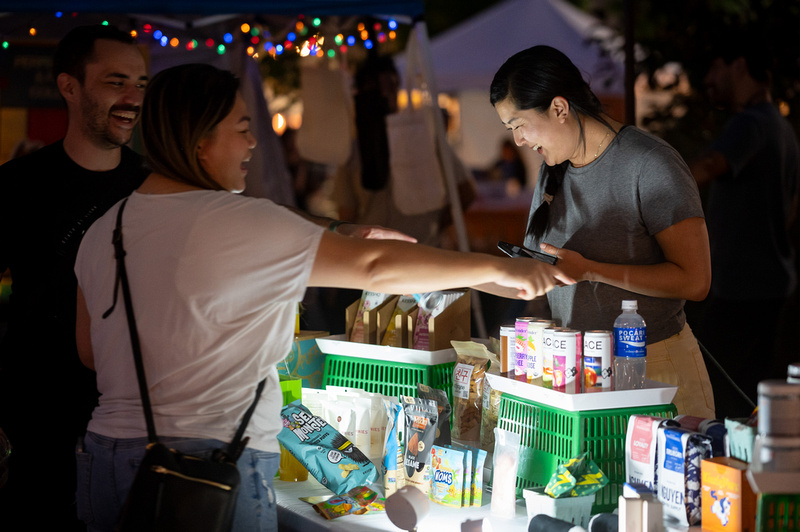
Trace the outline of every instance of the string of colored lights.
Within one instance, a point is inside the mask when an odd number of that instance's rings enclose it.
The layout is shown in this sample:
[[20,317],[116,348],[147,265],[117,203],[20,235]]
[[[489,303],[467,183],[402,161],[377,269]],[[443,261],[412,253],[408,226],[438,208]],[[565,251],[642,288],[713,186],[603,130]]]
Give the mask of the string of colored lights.
[[[195,50],[203,46],[224,55],[236,37],[245,40],[247,54],[256,59],[266,56],[275,59],[282,55],[294,52],[302,57],[336,57],[338,53],[345,56],[350,48],[357,46],[371,49],[378,44],[397,39],[398,24],[397,20],[373,21],[369,23],[359,22],[354,31],[346,33],[329,28],[320,17],[307,17],[299,14],[294,24],[273,33],[262,23],[238,22],[238,29],[229,29],[217,37],[196,35],[189,37],[181,35],[193,29],[180,30],[148,22],[137,23],[130,33],[140,42],[152,37],[163,48]],[[16,29],[0,36],[0,47],[7,50],[13,42],[37,39],[39,34],[35,21],[27,25],[23,24]],[[59,10],[52,15],[57,19],[77,18],[79,13],[67,14]],[[104,19],[103,24],[108,25],[108,21]]]

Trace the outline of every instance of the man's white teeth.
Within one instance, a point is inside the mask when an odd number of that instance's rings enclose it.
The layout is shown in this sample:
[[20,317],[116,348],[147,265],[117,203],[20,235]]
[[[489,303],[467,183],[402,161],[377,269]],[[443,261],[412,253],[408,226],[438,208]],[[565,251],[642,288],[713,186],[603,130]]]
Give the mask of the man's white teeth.
[[540,149],[541,148],[541,144],[537,144],[533,146],[533,150],[535,150],[535,151]]
[[133,120],[135,119],[137,115],[135,112],[118,111],[113,113],[112,114],[112,115],[118,118],[124,119],[127,120]]

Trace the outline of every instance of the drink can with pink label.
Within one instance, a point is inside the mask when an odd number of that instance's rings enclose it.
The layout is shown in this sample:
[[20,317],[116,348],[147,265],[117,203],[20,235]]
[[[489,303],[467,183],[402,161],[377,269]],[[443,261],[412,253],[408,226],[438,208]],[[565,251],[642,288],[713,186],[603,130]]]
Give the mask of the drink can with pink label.
[[536,319],[528,323],[527,333],[526,356],[526,373],[528,381],[543,376],[544,355],[543,352],[543,332],[545,328],[553,325],[552,320]]
[[553,337],[553,385],[554,389],[562,389],[570,385],[574,385],[577,373],[577,364],[582,350],[577,346],[582,345],[581,335],[580,331],[569,329],[556,330]]
[[527,344],[527,332],[528,324],[536,318],[531,317],[517,317],[515,323],[515,359],[514,372],[515,376],[526,376],[527,354],[526,348]]

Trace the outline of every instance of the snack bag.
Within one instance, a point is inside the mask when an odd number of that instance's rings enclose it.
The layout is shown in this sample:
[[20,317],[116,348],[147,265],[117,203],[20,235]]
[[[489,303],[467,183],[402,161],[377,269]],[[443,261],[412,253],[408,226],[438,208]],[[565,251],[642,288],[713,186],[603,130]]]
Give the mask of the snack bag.
[[451,344],[456,348],[457,358],[453,374],[453,388],[454,418],[452,430],[452,438],[472,442],[477,446],[480,442],[480,437],[483,397],[483,389],[484,377],[489,359],[489,354],[485,345],[473,342],[466,342],[452,341]]
[[402,295],[398,300],[383,337],[381,344],[387,346],[399,346],[398,337],[399,332],[396,328],[396,321],[397,317],[409,312],[417,303],[414,297],[409,295]]
[[403,461],[406,485],[412,485],[427,495],[430,487],[429,483],[430,473],[429,463],[438,419],[437,408],[435,401],[406,396],[400,396],[405,419],[404,448],[404,461]]
[[399,437],[398,426],[402,421],[402,407],[398,404],[384,399],[383,404],[385,408],[387,419],[386,437],[384,447],[383,461],[382,469],[384,481],[384,493],[387,498],[404,485],[404,479],[402,467],[403,455]]
[[481,448],[486,449],[490,449],[494,447],[494,428],[498,425],[500,405],[503,393],[498,390],[494,390],[491,386],[489,379],[485,379],[483,383],[482,406],[480,437]]
[[425,399],[430,399],[435,401],[437,405],[438,416],[437,427],[434,445],[442,446],[451,444],[451,431],[450,427],[451,407],[446,392],[443,390],[431,387],[421,383],[417,384],[418,397]]
[[366,341],[364,331],[364,325],[363,316],[365,312],[376,308],[388,300],[392,295],[368,291],[363,291],[350,336],[349,341],[354,342],[362,343]]
[[658,451],[657,440],[658,428],[664,424],[670,424],[677,425],[674,421],[664,418],[642,415],[632,415],[629,419],[626,433],[625,454],[626,482],[630,484],[642,484],[654,492],[657,490],[658,476],[657,466],[658,460]]
[[[457,449],[464,449],[469,451],[471,455],[471,473],[468,478],[470,494],[471,506],[475,506],[479,507],[482,505],[483,485],[483,479],[485,462],[487,455],[487,451],[481,448],[471,447],[454,441],[453,447]],[[493,436],[492,441],[495,441]]]
[[358,486],[371,486],[377,481],[378,473],[371,461],[354,444],[333,428],[322,418],[311,414],[298,400],[283,407],[281,413],[283,427],[278,436],[279,441],[319,482],[327,487],[335,494],[340,495]]
[[332,497],[326,501],[312,505],[317,512],[328,520],[350,514],[363,514],[369,511],[369,507],[377,498],[377,493],[363,486],[351,489],[346,495]]
[[658,447],[659,451],[658,466],[658,500],[662,503],[664,515],[675,519],[684,526],[692,526],[700,523],[702,514],[701,509],[701,461],[710,457],[712,450],[711,437],[679,428],[662,426],[658,430]]
[[434,445],[431,452],[431,468],[432,472],[431,485],[429,496],[431,500],[443,505],[459,508],[463,505],[465,476],[464,465],[465,456],[463,452],[454,449],[441,447]]

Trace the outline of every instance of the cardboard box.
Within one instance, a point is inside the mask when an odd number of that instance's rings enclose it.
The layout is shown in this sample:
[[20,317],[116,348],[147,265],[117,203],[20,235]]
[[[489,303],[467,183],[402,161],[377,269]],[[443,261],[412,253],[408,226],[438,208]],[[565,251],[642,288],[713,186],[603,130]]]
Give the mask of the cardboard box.
[[702,526],[704,530],[753,532],[755,528],[757,499],[746,477],[748,464],[744,461],[729,457],[717,457],[703,460],[701,467],[702,495]]

